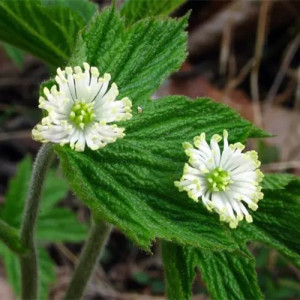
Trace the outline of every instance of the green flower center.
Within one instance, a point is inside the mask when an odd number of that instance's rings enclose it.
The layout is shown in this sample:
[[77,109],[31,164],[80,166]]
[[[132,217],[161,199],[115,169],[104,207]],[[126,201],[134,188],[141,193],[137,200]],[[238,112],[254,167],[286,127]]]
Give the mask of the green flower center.
[[76,100],[71,110],[69,118],[71,122],[75,124],[79,127],[84,128],[85,126],[93,121],[95,117],[95,115],[93,111],[93,103],[85,103],[84,100]]
[[232,182],[230,179],[229,172],[221,169],[220,167],[217,167],[209,173],[208,173],[206,177],[208,185],[208,189],[212,192],[225,191]]

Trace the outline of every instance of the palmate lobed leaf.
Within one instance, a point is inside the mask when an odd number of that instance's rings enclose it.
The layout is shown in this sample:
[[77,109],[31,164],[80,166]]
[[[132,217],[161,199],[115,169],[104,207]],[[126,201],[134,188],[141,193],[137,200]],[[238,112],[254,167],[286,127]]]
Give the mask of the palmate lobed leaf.
[[142,247],[147,249],[156,237],[208,249],[220,250],[225,248],[232,249],[237,247],[231,236],[229,229],[219,221],[216,214],[211,214],[199,203],[195,203],[184,193],[179,193],[174,184],[181,176],[186,157],[182,147],[183,142],[192,140],[195,135],[205,132],[210,136],[216,133],[222,133],[224,128],[228,130],[231,141],[244,140],[252,130],[253,126],[227,107],[204,98],[191,103],[187,98],[179,96],[171,96],[154,101],[145,106],[142,114],[135,116],[132,120],[119,124],[126,127],[126,137],[97,151],[74,152],[69,147],[56,147],[64,171],[74,191],[80,199],[88,205],[96,216],[114,224]]
[[126,0],[121,8],[121,15],[125,17],[126,23],[128,25],[132,24],[141,19],[152,16],[160,16],[158,15],[166,16],[170,14],[171,12],[175,10],[187,0],[150,0],[152,1],[146,0]]
[[112,82],[116,82],[120,92],[119,98],[127,96],[133,101],[134,113],[136,113],[138,105],[142,106],[147,103],[150,97],[169,74],[180,67],[186,56],[186,41],[187,37],[184,30],[187,25],[187,17],[177,20],[166,18],[151,18],[140,21],[128,29],[125,29],[124,23],[114,8],[110,8],[97,15],[81,33],[69,64],[73,66],[80,65],[85,61],[92,66],[97,66],[101,74],[110,73],[112,77]]

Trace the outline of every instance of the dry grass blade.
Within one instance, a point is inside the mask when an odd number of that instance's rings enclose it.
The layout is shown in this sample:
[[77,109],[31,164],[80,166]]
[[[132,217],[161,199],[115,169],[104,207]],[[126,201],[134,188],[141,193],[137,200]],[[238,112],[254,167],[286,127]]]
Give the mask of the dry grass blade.
[[229,8],[232,10],[232,14],[229,14],[223,30],[221,46],[220,55],[220,66],[219,71],[220,75],[225,75],[227,69],[230,52],[230,48],[232,37],[232,28],[233,16],[236,10],[236,7],[238,2],[237,1],[234,5]]
[[270,1],[262,1],[259,16],[258,24],[256,41],[254,58],[252,66],[250,81],[251,89],[251,94],[253,102],[254,121],[258,126],[262,126],[262,119],[260,106],[259,99],[259,90],[258,83],[259,69],[262,56],[265,39],[267,28],[268,15],[271,7],[273,3]]

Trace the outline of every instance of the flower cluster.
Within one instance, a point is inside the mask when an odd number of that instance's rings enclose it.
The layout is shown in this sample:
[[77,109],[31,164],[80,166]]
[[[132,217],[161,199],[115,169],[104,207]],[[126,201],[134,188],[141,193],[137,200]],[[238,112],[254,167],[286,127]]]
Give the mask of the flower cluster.
[[198,202],[200,197],[203,203],[208,210],[217,212],[220,216],[220,220],[229,223],[230,228],[236,228],[239,222],[245,218],[247,222],[252,222],[252,218],[245,205],[255,211],[258,207],[257,202],[264,197],[259,184],[263,177],[262,172],[258,169],[260,165],[256,151],[250,151],[243,153],[244,145],[239,143],[228,145],[228,132],[224,130],[223,137],[223,151],[221,151],[218,143],[222,140],[221,135],[215,135],[211,138],[210,145],[206,142],[205,133],[194,138],[194,143],[195,147],[189,143],[184,143],[185,152],[189,158],[189,164],[185,164],[184,169],[184,173],[180,181],[174,182],[180,191],[186,191],[191,199]]
[[109,143],[115,142],[117,138],[124,138],[124,128],[120,128],[116,125],[111,123],[116,121],[127,120],[131,118],[131,101],[126,97],[120,100],[115,100],[119,93],[115,83],[110,84],[110,75],[105,73],[103,77],[99,77],[99,70],[95,67],[90,67],[88,63],[83,63],[84,71],[79,66],[72,68],[67,66],[65,70],[57,69],[57,75],[55,79],[58,86],[54,85],[51,89],[45,88],[43,91],[46,98],[40,96],[39,103],[39,107],[47,111],[47,115],[32,131],[33,138],[38,141],[45,143],[47,142],[58,143],[62,145],[69,144],[71,148],[77,151],[84,151],[86,144],[91,150],[96,150],[103,147]]

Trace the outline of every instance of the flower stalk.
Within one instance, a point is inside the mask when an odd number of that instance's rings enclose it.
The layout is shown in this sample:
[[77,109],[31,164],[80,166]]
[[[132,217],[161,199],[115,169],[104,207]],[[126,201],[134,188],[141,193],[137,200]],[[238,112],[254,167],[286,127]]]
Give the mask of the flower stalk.
[[89,235],[80,255],[78,263],[74,272],[70,283],[67,289],[66,294],[64,299],[67,300],[71,299],[74,300],[78,300],[82,298],[84,291],[89,280],[95,268],[105,246],[112,229],[111,225],[106,223],[103,221],[97,221],[94,219],[92,219]]
[[20,256],[21,274],[22,286],[22,299],[38,299],[38,267],[35,240],[35,230],[38,212],[39,210],[40,197],[42,188],[46,173],[54,154],[52,145],[48,143],[41,147],[38,153],[34,164],[24,211],[20,234],[21,242],[27,250],[27,251],[24,255]]

